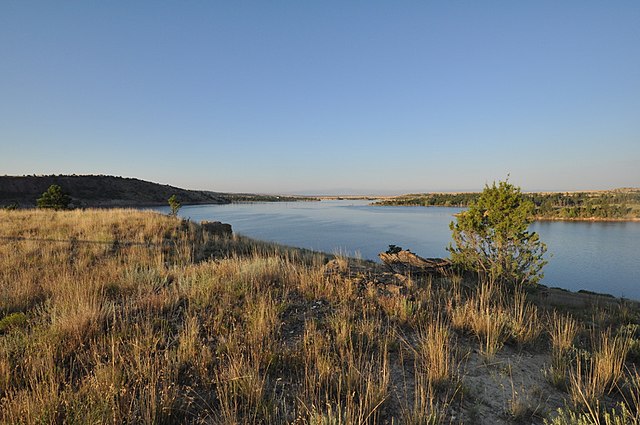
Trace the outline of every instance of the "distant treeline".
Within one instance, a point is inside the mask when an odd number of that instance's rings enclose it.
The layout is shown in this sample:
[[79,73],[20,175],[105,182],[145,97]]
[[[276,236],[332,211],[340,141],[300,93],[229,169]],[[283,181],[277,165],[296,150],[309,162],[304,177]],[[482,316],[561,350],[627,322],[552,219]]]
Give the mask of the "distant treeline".
[[[549,219],[562,219],[566,220],[583,219],[635,219],[640,218],[640,189],[618,189],[618,190],[595,192],[538,193],[528,193],[524,195],[528,197],[535,203],[535,218],[540,220]],[[436,206],[465,207],[479,198],[480,193],[427,193],[425,194],[410,194],[376,202],[375,205],[390,206]]]
[[593,192],[527,194],[533,201],[536,206],[536,217],[542,219],[588,219],[592,218],[603,219],[621,219],[640,218],[640,190],[619,191]]
[[391,206],[435,206],[458,207],[465,207],[478,198],[481,193],[427,193],[425,194],[410,194],[383,200],[374,203],[374,205]]

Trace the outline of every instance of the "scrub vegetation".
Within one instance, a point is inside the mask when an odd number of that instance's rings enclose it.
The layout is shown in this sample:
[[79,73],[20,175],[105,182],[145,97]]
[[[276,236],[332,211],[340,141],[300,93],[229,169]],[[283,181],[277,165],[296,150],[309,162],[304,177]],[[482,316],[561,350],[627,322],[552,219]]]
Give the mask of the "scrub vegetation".
[[68,194],[64,193],[61,187],[57,185],[51,185],[42,195],[41,197],[37,199],[37,207],[47,209],[61,210],[68,209],[71,201],[71,199]]
[[485,279],[505,285],[534,285],[543,277],[542,269],[547,262],[543,257],[546,251],[546,245],[541,242],[537,233],[529,231],[530,218],[534,209],[534,204],[522,194],[519,188],[505,181],[487,186],[479,198],[471,203],[467,210],[457,215],[456,221],[450,224],[454,244],[448,248],[453,262],[467,269],[477,271]]
[[587,303],[552,307],[553,291],[540,287],[501,284],[499,280],[451,272],[444,275],[408,276],[392,273],[380,264],[262,243],[241,237],[221,238],[213,236],[196,223],[147,211],[90,209],[81,211],[28,210],[0,211],[0,422],[10,424],[113,423],[298,424],[470,424],[530,423],[571,424],[639,424],[640,377],[636,369],[640,354],[638,306],[634,303],[582,294],[574,297]]

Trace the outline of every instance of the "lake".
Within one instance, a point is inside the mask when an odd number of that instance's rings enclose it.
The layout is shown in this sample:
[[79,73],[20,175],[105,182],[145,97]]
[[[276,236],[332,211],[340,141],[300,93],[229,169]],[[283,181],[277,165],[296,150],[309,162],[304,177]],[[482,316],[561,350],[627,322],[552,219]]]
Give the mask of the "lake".
[[[395,244],[425,257],[448,257],[446,248],[451,241],[450,223],[460,208],[435,207],[388,207],[370,206],[369,201],[355,200],[332,201],[183,206],[179,216],[196,221],[207,220],[231,223],[234,232],[257,239],[332,253],[339,253],[379,261],[376,254],[387,249],[389,244]],[[640,300],[640,222],[534,222],[530,229],[539,233],[541,240],[547,244],[549,264],[544,269],[545,277],[542,283],[575,291],[582,289]],[[164,212],[168,212],[168,207],[156,209]]]

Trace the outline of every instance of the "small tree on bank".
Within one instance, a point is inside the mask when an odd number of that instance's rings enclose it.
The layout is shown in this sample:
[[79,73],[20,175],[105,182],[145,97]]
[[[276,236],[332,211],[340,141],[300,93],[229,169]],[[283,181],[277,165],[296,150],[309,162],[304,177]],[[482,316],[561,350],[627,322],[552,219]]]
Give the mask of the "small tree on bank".
[[534,204],[523,196],[519,188],[506,181],[500,181],[497,186],[495,182],[490,186],[486,185],[479,199],[471,204],[467,210],[457,215],[456,222],[451,222],[450,226],[455,247],[452,243],[448,249],[454,263],[467,269],[476,271],[492,280],[507,284],[536,284],[543,276],[542,269],[547,262],[543,257],[546,251],[546,246],[535,232],[529,232],[528,229],[534,209]]
[[60,210],[68,209],[71,202],[71,198],[67,194],[63,192],[61,186],[53,184],[43,193],[41,197],[37,199],[37,208]]
[[176,217],[180,208],[181,208],[181,204],[175,194],[168,199],[168,203],[171,209],[170,214],[172,216]]
[[6,211],[14,211],[18,209],[19,207],[20,206],[16,203],[14,202],[4,206],[3,209]]

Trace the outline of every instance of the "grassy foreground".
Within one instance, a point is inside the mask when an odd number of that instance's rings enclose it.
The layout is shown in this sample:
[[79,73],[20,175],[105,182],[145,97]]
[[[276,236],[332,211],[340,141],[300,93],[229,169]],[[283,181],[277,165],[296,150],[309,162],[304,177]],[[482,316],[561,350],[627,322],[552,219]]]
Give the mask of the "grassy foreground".
[[5,423],[49,424],[69,423],[344,424],[484,424],[509,423],[596,424],[640,424],[640,374],[635,370],[640,354],[637,304],[593,298],[587,308],[552,308],[547,292],[506,291],[487,282],[477,282],[457,276],[414,278],[388,273],[381,265],[260,243],[243,238],[218,239],[202,231],[199,225],[154,213],[129,210],[90,210],[82,211],[0,211],[0,422]]

